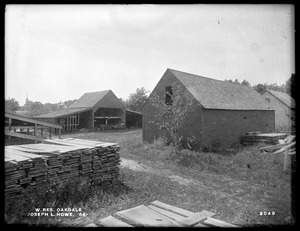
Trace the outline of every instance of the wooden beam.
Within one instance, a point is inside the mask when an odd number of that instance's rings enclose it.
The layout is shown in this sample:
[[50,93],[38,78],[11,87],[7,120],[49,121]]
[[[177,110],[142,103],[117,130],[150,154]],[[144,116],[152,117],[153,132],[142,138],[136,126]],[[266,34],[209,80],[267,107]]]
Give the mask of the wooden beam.
[[44,122],[34,119],[32,119],[16,115],[7,113],[5,113],[5,117],[18,120],[30,123],[42,125],[49,127],[57,128],[61,128],[61,125],[58,125],[50,123]]
[[238,227],[238,226],[222,221],[209,217],[207,219],[202,222],[205,224],[219,227]]
[[16,137],[21,138],[33,140],[42,141],[44,140],[40,137],[34,136],[32,136],[30,135],[17,133],[13,132],[5,131],[5,135]]

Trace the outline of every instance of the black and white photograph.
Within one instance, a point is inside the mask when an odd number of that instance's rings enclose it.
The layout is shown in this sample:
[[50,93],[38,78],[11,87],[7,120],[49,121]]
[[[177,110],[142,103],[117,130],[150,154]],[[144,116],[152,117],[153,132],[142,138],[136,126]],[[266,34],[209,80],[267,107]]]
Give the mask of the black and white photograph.
[[296,225],[295,182],[296,167],[295,38],[295,6],[291,4],[66,4],[6,4],[4,16],[4,49],[5,134],[4,149],[4,217],[6,226],[55,227],[222,227],[228,228],[292,226]]

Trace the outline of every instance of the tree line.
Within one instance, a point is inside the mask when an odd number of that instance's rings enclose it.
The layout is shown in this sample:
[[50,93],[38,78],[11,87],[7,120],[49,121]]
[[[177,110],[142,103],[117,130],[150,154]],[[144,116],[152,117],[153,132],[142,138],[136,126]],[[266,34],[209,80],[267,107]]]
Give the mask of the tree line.
[[[60,110],[68,107],[76,101],[76,99],[52,104],[53,103],[47,103],[43,104],[37,101],[33,102],[34,101],[27,100],[23,106],[20,106],[18,102],[13,98],[5,99],[5,111],[13,113],[17,111],[25,111],[27,116],[34,116]],[[254,88],[258,93],[262,93],[264,90],[268,89],[278,91],[285,92],[294,98],[295,94],[295,74],[292,74],[290,78],[286,82],[285,84],[279,85],[275,83],[268,84],[266,83],[262,84],[258,84],[251,86],[247,79],[240,82],[236,79],[234,81],[230,79],[228,80],[225,79],[226,82],[230,82],[236,84],[245,85]],[[142,108],[144,103],[148,97],[149,93],[144,87],[136,88],[135,92],[131,93],[127,99],[119,98],[120,101],[124,104],[125,108],[135,111],[142,112]]]

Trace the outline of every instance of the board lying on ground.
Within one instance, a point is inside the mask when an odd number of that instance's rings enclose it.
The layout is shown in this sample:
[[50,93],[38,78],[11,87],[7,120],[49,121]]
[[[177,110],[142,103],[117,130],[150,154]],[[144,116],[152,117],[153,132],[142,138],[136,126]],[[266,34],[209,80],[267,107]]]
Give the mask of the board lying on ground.
[[241,143],[244,145],[250,145],[260,143],[275,144],[277,143],[279,139],[283,139],[289,135],[286,133],[268,133],[252,132],[248,132],[241,136]]
[[46,140],[40,144],[32,144],[5,146],[5,197],[8,198],[21,195],[26,190],[34,190],[39,186],[45,185],[45,183],[54,184],[62,182],[67,182],[69,179],[73,181],[80,178],[84,178],[89,186],[99,185],[104,186],[111,184],[117,179],[119,172],[120,157],[119,153],[120,147],[115,143],[106,143],[69,138],[63,139]]
[[196,213],[173,206],[159,201],[153,201],[150,206],[146,206],[142,205],[129,209],[117,212],[114,216],[109,216],[105,218],[99,220],[98,222],[89,224],[85,227],[96,227],[100,226],[111,227],[135,227],[139,226],[154,227],[237,227],[237,226],[211,217],[216,214],[205,210]]

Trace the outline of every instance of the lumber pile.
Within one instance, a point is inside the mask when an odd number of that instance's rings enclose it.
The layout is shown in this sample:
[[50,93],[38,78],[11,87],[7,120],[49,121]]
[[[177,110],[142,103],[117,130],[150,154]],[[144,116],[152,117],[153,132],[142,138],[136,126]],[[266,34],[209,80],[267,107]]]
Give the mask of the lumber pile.
[[26,190],[34,190],[39,186],[46,184],[55,184],[68,181],[69,179],[73,179],[83,178],[87,179],[89,187],[99,185],[103,187],[111,184],[118,178],[119,172],[120,156],[119,154],[120,146],[114,143],[106,143],[69,138],[63,139],[45,140],[45,142],[40,144],[31,144],[8,146],[5,147],[5,197],[9,198],[20,195]]
[[292,166],[292,162],[294,161],[294,164],[296,159],[294,155],[296,154],[296,144],[295,135],[290,135],[283,139],[277,141],[279,142],[275,145],[266,146],[259,149],[263,153],[282,154],[284,154],[283,165],[284,166],[283,169],[285,171],[290,167]]
[[251,145],[261,143],[273,144],[277,144],[278,142],[278,140],[283,139],[289,135],[285,133],[270,133],[252,132],[248,132],[241,136],[241,143],[244,145]]
[[286,138],[278,140],[278,144],[274,145],[267,146],[260,148],[260,151],[263,153],[274,153],[272,154],[282,153],[286,151],[288,151],[288,155],[292,155],[296,153],[296,146],[295,135],[290,135],[286,137]]

